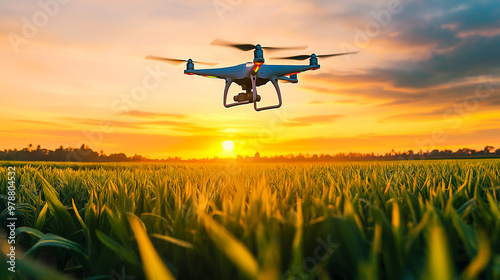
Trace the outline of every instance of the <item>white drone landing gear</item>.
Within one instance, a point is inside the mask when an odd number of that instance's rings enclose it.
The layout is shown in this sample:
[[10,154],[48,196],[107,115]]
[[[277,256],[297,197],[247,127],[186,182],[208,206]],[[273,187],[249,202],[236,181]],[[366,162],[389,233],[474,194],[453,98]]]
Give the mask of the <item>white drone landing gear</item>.
[[229,89],[234,80],[227,78],[226,81],[223,99],[224,106],[227,108],[235,106],[247,104],[254,103],[254,108],[256,111],[260,111],[277,108],[281,107],[282,103],[282,99],[277,77],[270,78],[271,83],[272,83],[276,90],[278,99],[278,104],[269,106],[261,107],[257,107],[257,103],[262,100],[261,99],[260,95],[257,94],[256,77],[255,75],[251,75],[252,89],[252,93],[248,92],[244,93],[241,93],[234,97],[234,103],[227,104],[227,97]]
[[[277,77],[271,77],[270,80],[271,82],[274,86],[276,90],[278,99],[278,104],[276,105],[267,106],[259,108],[257,106],[257,102],[259,101],[254,102],[254,109],[257,111],[272,109],[281,107],[282,103],[281,93],[280,90]],[[255,75],[251,75],[252,86],[253,96],[253,100],[256,100],[257,98],[256,76]]]

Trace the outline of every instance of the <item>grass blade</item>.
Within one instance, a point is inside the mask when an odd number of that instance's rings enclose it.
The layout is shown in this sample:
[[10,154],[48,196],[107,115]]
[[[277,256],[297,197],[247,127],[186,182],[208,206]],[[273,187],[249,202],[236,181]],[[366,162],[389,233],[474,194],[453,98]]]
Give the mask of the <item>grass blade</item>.
[[169,236],[157,234],[152,234],[152,237],[166,241],[181,247],[189,249],[193,249],[194,248],[193,244],[189,243],[189,242],[174,238]]
[[89,259],[83,247],[79,244],[75,242],[54,234],[48,233],[43,235],[41,239],[24,254],[28,256],[33,254],[34,252],[42,247],[49,246],[66,249],[70,251],[73,256],[83,265],[88,265]]
[[128,219],[137,241],[142,261],[147,279],[152,280],[168,280],[175,279],[172,274],[163,262],[158,254],[154,248],[150,240],[142,223],[138,217],[132,214],[129,214]]
[[204,220],[206,229],[210,237],[221,251],[225,253],[229,260],[238,267],[238,269],[253,279],[257,278],[258,272],[258,264],[255,258],[249,250],[244,245],[244,244],[235,237],[225,228],[210,217],[205,215]]
[[43,192],[49,208],[51,213],[54,215],[59,222],[65,237],[71,239],[75,238],[72,235],[78,231],[78,230],[70,214],[66,209],[59,199],[55,190],[43,177],[40,173],[37,173],[39,178],[42,183]]
[[101,242],[107,247],[113,251],[121,258],[134,265],[138,264],[138,261],[136,256],[133,250],[124,247],[117,242],[113,239],[99,230],[96,230],[96,235]]

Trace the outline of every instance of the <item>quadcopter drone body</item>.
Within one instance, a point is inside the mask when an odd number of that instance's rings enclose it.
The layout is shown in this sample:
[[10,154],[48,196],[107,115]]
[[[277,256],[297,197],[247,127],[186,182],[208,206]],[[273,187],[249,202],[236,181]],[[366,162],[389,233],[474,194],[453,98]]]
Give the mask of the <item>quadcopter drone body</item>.
[[[196,70],[192,68],[193,64],[188,63],[187,69],[183,73],[190,75],[198,75],[225,79],[226,83],[224,90],[223,102],[225,107],[229,108],[234,106],[253,103],[256,111],[278,108],[282,106],[282,98],[278,80],[294,83],[298,83],[297,74],[309,70],[314,70],[320,67],[317,63],[309,65],[269,65],[259,61],[254,61],[230,67],[210,69],[204,69]],[[268,82],[272,83],[276,90],[279,104],[265,107],[258,107],[257,104],[262,98],[258,95],[257,87],[267,84]],[[234,103],[227,103],[227,97],[229,89],[232,83],[238,84],[245,92],[239,94],[233,97]]]
[[[155,56],[148,56],[145,58],[164,61],[172,63],[178,63],[187,62],[184,73],[188,75],[198,75],[206,77],[223,79],[226,81],[224,90],[223,103],[226,108],[241,105],[253,103],[256,111],[272,109],[281,107],[282,103],[281,91],[278,82],[279,80],[291,83],[298,83],[297,74],[310,70],[315,70],[320,68],[318,61],[318,57],[326,57],[358,53],[354,52],[326,55],[301,55],[289,57],[281,57],[275,59],[287,59],[304,60],[309,58],[309,65],[273,65],[265,64],[265,60],[263,54],[263,49],[275,50],[284,49],[305,49],[306,47],[281,48],[263,47],[261,45],[241,44],[234,44],[225,42],[221,40],[215,40],[212,44],[231,46],[246,51],[254,49],[254,58],[253,62],[249,62],[230,67],[206,69],[194,69],[194,63],[196,62],[191,59],[185,60],[164,58]],[[258,94],[257,87],[267,84],[268,82],[272,83],[276,91],[278,99],[278,104],[264,107],[258,107],[257,104],[262,99]],[[227,97],[231,83],[236,83],[245,91],[233,97],[234,103],[227,103]],[[216,65],[213,63],[209,63],[197,62],[197,63],[209,65]]]

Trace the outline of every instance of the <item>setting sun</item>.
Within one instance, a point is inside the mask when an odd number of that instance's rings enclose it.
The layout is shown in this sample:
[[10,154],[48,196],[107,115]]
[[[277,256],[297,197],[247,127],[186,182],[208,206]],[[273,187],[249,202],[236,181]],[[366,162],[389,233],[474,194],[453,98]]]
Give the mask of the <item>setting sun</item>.
[[222,142],[222,147],[223,145],[224,150],[228,151],[232,151],[234,148],[234,142],[230,140],[229,140]]

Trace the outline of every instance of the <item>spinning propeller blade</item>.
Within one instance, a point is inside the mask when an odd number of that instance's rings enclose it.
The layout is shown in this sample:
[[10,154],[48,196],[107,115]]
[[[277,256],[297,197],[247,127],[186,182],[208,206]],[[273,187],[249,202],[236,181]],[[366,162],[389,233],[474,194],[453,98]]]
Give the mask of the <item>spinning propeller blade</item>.
[[[295,55],[297,56],[279,57],[272,57],[269,59],[281,59],[300,60],[304,60],[309,58],[313,55]],[[356,54],[360,52],[358,51],[351,51],[353,52],[339,53],[335,54],[317,55],[315,56],[318,58],[325,57],[323,58],[329,57],[345,55]]]
[[[158,56],[149,55],[145,58],[147,59],[163,61],[171,64],[178,65],[183,63],[188,62],[188,60],[180,59],[176,59],[160,57]],[[197,61],[193,61],[193,63],[196,63],[211,66],[217,65],[219,63],[201,62]]]
[[[253,50],[257,48],[257,45],[249,44],[239,44],[230,42],[220,39],[215,39],[215,40],[211,42],[211,45],[223,46],[236,48],[241,50],[244,51],[248,51]],[[307,46],[298,46],[296,47],[262,47],[262,49],[265,49],[269,51],[288,50],[303,50],[307,48]]]

